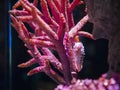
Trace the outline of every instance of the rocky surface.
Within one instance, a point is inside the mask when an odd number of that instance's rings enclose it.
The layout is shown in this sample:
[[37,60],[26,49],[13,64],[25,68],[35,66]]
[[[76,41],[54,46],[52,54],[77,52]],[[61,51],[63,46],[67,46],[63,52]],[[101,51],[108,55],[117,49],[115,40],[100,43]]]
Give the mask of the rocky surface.
[[119,26],[120,20],[120,11],[119,13],[120,9],[120,3],[116,0],[86,0],[87,10],[88,8],[88,14],[90,18],[90,23],[91,21],[94,25],[93,34],[96,39],[103,38],[108,39],[109,41],[109,52],[108,57],[109,67],[110,67],[109,71],[115,72],[120,74],[120,37],[119,39],[120,31],[120,24]]

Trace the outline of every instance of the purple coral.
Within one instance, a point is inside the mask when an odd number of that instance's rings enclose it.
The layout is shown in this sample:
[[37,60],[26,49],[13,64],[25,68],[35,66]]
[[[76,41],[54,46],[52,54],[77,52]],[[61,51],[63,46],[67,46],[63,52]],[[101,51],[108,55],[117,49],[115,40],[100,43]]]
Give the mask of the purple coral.
[[84,79],[86,80],[78,80],[74,83],[73,84],[68,86],[58,85],[56,89],[55,87],[55,90],[119,90],[119,86],[115,80],[114,78],[106,79],[106,74],[102,75],[98,80]]

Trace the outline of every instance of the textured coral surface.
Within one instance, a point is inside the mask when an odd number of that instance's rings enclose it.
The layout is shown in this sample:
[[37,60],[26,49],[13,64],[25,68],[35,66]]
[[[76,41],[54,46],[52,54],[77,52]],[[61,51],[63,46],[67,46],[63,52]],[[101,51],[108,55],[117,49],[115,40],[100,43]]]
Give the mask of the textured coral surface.
[[[93,39],[92,35],[90,33],[83,31],[81,31],[81,29],[88,20],[88,15],[84,16],[75,26],[72,13],[76,6],[83,4],[83,1],[78,0],[74,0],[71,4],[68,0],[41,0],[40,2],[37,0],[33,0],[35,1],[31,2],[27,0],[19,0],[19,1],[15,3],[12,10],[9,11],[12,21],[12,25],[16,30],[18,33],[20,39],[24,42],[26,47],[28,48],[28,52],[33,58],[26,62],[19,65],[17,66],[23,68],[31,66],[33,64],[37,63],[40,65],[39,66],[29,71],[27,75],[29,76],[39,72],[43,72],[46,74],[58,83],[66,84],[70,84],[72,79],[74,79],[77,77],[77,73],[81,70],[84,54],[84,48],[83,44],[79,41],[79,36],[84,36]],[[57,52],[58,56],[57,58],[53,52]]]
[[[11,25],[14,27],[17,32],[20,39],[25,43],[25,47],[29,48],[28,49],[28,53],[33,57],[30,60],[24,63],[18,65],[18,67],[25,68],[30,66],[34,64],[38,64],[38,66],[29,71],[27,75],[30,76],[37,73],[42,72],[43,72],[59,84],[62,84],[62,86],[58,86],[58,90],[110,90],[118,90],[118,86],[112,77],[110,80],[104,79],[107,77],[102,77],[98,80],[87,80],[89,79],[83,80],[77,80],[77,75],[81,70],[85,53],[84,52],[84,48],[83,44],[79,41],[79,36],[83,36],[87,37],[91,39],[94,39],[92,35],[90,33],[83,31],[81,31],[83,26],[86,24],[90,17],[86,14],[77,24],[74,23],[73,12],[76,6],[83,4],[83,1],[79,0],[74,0],[71,2],[68,0],[33,0],[32,2],[27,0],[18,0],[14,5],[10,11],[9,11],[12,21]],[[98,26],[98,22],[95,21]],[[105,34],[106,37],[109,34]],[[80,87],[82,83],[83,87]],[[62,89],[66,87],[68,88],[66,89]],[[86,85],[88,82],[88,86]],[[91,10],[91,7],[87,7],[90,8]],[[89,8],[88,11],[89,13]]]
[[55,87],[55,90],[119,90],[119,86],[113,78],[109,79],[106,79],[106,74],[102,75],[98,80],[84,79],[86,80],[77,80],[76,82],[69,86],[58,85],[56,89]]

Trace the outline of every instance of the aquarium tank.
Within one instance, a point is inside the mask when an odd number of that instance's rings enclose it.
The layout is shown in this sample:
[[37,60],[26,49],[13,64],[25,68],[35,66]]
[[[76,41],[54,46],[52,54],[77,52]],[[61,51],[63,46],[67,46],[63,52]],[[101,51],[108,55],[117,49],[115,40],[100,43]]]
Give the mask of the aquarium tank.
[[3,8],[4,14],[0,15],[4,18],[4,24],[1,23],[1,28],[3,28],[3,32],[1,29],[1,40],[0,42],[5,44],[1,44],[0,59],[1,74],[0,81],[0,90],[120,90],[120,61],[119,57],[120,53],[120,41],[119,37],[120,33],[119,29],[120,29],[119,23],[120,21],[119,17],[120,5],[118,1],[105,0],[99,1],[101,0],[10,0],[4,1]]

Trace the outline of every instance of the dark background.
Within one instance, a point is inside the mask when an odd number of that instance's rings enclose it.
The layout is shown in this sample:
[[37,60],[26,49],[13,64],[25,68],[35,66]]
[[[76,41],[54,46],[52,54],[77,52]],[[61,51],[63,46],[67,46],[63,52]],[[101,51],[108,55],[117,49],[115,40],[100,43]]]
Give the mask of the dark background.
[[[12,27],[10,33],[10,25],[8,9],[9,11],[9,5],[11,6],[17,1],[15,0],[11,0],[10,2],[7,0],[3,0],[5,1],[0,0],[0,90],[53,90],[54,86],[55,88],[57,84],[53,81],[47,76],[43,73],[41,73],[28,77],[26,76],[27,72],[35,66],[29,68],[23,69],[18,68],[17,65],[30,59],[31,57],[28,55],[26,50],[28,50],[24,47],[24,43],[16,36],[18,36],[16,32]],[[85,47],[85,51],[86,55],[85,56],[83,68],[81,72],[79,74],[79,78],[83,78],[81,79],[88,78],[97,79],[100,75],[106,72],[107,72],[108,68],[107,58],[108,48],[108,40],[102,39],[96,40],[94,41],[84,37],[81,37],[81,41],[82,41]],[[75,22],[77,22],[85,14],[83,11],[85,6],[83,5],[84,6],[77,7],[74,13]],[[91,23],[87,23],[84,27],[83,30],[84,30],[91,33],[93,28],[93,26]],[[10,34],[12,38],[13,39],[11,40],[10,40]],[[10,43],[12,41],[12,42],[10,45]],[[10,46],[11,44],[13,46]]]

